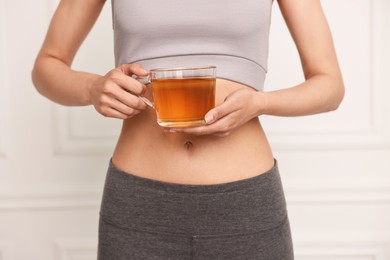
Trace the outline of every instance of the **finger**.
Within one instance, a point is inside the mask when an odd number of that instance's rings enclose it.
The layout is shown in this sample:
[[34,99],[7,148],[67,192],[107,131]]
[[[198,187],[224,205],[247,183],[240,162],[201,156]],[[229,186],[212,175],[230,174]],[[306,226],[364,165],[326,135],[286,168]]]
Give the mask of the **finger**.
[[134,95],[125,89],[115,82],[114,81],[110,81],[105,83],[105,85],[102,90],[103,94],[100,98],[100,104],[104,104],[108,97],[113,97],[123,103],[129,106],[130,107],[137,109],[142,110],[146,109],[146,105],[144,101],[136,95]]
[[234,127],[235,118],[234,113],[227,116],[226,116],[212,124],[201,126],[196,127],[180,128],[171,128],[167,131],[174,133],[181,133],[195,135],[209,135],[211,134],[221,136],[225,136],[229,134],[230,132]]
[[107,96],[104,100],[104,104],[102,106],[102,111],[104,115],[109,112],[113,112],[110,110],[112,109],[118,112],[127,116],[128,117],[130,117],[140,113],[142,111],[141,110],[131,107],[130,107],[116,99],[117,98]]
[[238,109],[237,107],[232,105],[232,104],[233,103],[228,100],[225,101],[225,102],[207,112],[204,118],[206,123],[207,124],[211,124],[219,120],[232,113]]
[[125,119],[129,118],[129,116],[113,108],[109,107],[105,107],[105,108],[100,111],[100,112],[103,116],[108,117],[120,119],[124,120]]
[[134,64],[123,64],[116,69],[118,69],[128,76],[132,76],[134,74],[140,76],[147,76],[149,73],[149,71],[148,71],[142,67],[143,66],[137,63],[132,63]]
[[198,136],[209,135],[213,135],[222,136],[224,132],[220,132],[219,130],[213,129],[213,127],[209,126],[199,126],[201,127],[182,128],[170,128],[166,130],[167,132],[174,133],[180,133],[188,135],[194,135]]
[[146,103],[140,97],[136,96],[133,95],[129,93],[125,93],[125,94],[118,97],[118,100],[122,103],[134,109],[140,110],[144,110],[148,107]]
[[111,107],[119,112],[124,114],[130,117],[134,116],[135,115],[140,113],[141,111],[141,110],[134,108],[128,106],[120,102],[116,101],[114,101],[111,105]]
[[107,100],[106,105],[111,108],[114,109],[119,112],[128,116],[133,116],[139,113],[140,113],[141,110],[138,109],[127,105],[114,98],[111,98]]
[[117,86],[115,89],[115,86],[112,90],[112,94],[115,98],[116,99],[127,106],[138,110],[143,110],[147,108],[147,106],[144,101],[142,101],[139,97],[132,94],[128,92],[123,90],[121,87]]
[[122,88],[129,92],[130,92],[136,95],[141,95],[145,92],[146,88],[147,87],[140,82],[133,78],[128,76],[121,71],[117,69],[116,69],[112,71],[111,71],[109,75],[110,79],[112,80]]

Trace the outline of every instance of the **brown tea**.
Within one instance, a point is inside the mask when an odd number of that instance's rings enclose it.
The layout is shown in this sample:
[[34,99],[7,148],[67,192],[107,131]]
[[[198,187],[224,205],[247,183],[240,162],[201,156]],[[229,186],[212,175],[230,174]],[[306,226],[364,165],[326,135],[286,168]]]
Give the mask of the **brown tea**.
[[215,78],[210,78],[205,77],[201,78],[187,78],[155,79],[152,81],[152,85],[154,101],[154,105],[157,113],[158,123],[163,126],[190,126],[202,124],[204,123],[204,117],[207,112],[215,106]]

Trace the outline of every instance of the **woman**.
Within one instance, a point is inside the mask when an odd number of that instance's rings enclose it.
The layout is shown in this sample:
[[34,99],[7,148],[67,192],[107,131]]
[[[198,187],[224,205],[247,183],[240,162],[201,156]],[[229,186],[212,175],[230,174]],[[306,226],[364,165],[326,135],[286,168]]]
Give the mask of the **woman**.
[[[61,0],[33,69],[33,82],[40,93],[57,103],[70,106],[93,105],[100,115],[123,119],[123,127],[108,169],[101,210],[98,259],[293,259],[293,249],[284,196],[276,162],[258,118],[262,115],[285,116],[300,116],[336,110],[343,98],[344,88],[329,29],[319,0],[278,0],[279,6],[300,54],[305,81],[299,85],[272,92],[262,92],[266,69],[272,0],[247,0],[228,3],[224,0],[187,2],[180,0],[152,1],[113,0],[113,22],[115,41],[115,55],[117,67],[104,75],[71,70],[71,64],[79,47],[96,20],[104,4],[105,0]],[[140,99],[140,94],[151,98],[150,90],[132,77],[148,75],[150,68],[195,67],[216,64],[217,71],[216,107],[206,114],[204,126],[185,128],[163,128],[157,125],[155,112]]]

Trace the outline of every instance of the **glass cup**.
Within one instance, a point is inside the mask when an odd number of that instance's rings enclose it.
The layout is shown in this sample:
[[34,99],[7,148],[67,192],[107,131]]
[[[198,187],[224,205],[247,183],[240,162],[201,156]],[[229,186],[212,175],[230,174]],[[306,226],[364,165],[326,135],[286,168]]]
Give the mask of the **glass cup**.
[[164,127],[187,127],[203,125],[205,123],[204,118],[205,114],[215,106],[216,66],[210,66],[202,68],[189,68],[155,69],[150,70],[149,76],[145,77],[136,77],[137,80],[146,85],[150,84],[154,103],[142,96],[141,97],[147,104],[155,109],[157,117],[157,123]]

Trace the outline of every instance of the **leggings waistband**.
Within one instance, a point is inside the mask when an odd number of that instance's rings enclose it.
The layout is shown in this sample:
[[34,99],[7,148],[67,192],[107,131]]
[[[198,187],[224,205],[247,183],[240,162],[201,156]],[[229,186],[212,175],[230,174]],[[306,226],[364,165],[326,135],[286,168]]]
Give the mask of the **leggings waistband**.
[[255,177],[228,183],[208,185],[196,185],[178,184],[158,181],[141,177],[124,172],[116,168],[111,161],[108,169],[101,208],[101,217],[105,220],[122,228],[135,229],[140,229],[144,231],[165,233],[206,235],[217,234],[234,234],[255,232],[272,228],[284,222],[287,217],[286,205],[281,181],[276,160],[274,167],[268,171]]

